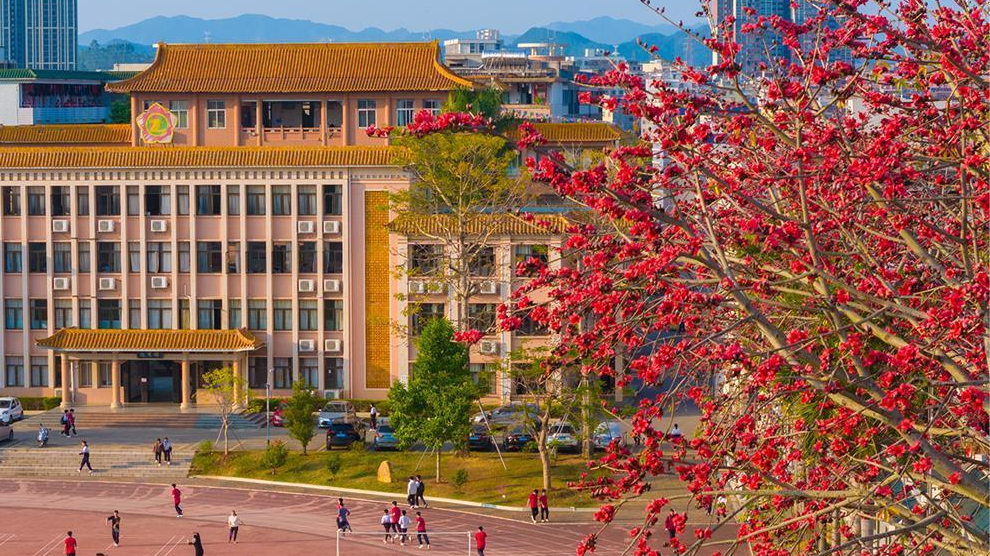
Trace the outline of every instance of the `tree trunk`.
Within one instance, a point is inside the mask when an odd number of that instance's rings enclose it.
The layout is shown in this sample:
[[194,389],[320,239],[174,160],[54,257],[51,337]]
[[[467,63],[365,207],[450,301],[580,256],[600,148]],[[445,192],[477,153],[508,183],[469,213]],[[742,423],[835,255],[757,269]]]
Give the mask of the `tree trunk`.
[[228,419],[225,413],[222,417],[222,426],[224,445],[224,454],[225,456],[229,454],[228,431]]
[[587,376],[582,377],[582,386],[583,392],[582,396],[581,413],[582,455],[587,460],[592,459],[592,447],[590,423],[590,402],[589,381]]
[[441,482],[441,450],[442,446],[436,449],[436,482],[439,483]]
[[538,449],[542,470],[543,489],[545,489],[549,492],[551,488],[551,467],[550,463],[549,450],[547,446],[546,439],[547,434],[545,428],[538,434]]

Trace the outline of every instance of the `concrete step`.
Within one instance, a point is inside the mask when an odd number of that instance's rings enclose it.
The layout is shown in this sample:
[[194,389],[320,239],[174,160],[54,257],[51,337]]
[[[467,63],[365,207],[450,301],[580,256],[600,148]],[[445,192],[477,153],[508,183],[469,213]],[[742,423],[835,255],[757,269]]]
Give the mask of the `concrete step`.
[[[157,413],[137,412],[129,413],[123,410],[119,412],[79,412],[76,419],[77,429],[108,428],[156,428],[219,429],[222,421],[218,415],[205,413]],[[231,429],[256,429],[264,425],[264,414],[253,414],[236,414],[231,416],[229,424]],[[32,428],[43,422],[48,428],[58,429],[62,411],[53,410],[26,417],[21,423]]]
[[[94,451],[91,455],[91,464],[96,471],[94,475],[110,477],[134,477],[157,478],[184,477],[188,475],[192,460],[192,453],[173,454],[172,465],[158,465],[149,451],[108,447],[108,449]],[[12,447],[0,450],[0,477],[15,477],[19,476],[40,477],[66,477],[78,475],[80,457],[76,448],[68,449],[62,448]]]

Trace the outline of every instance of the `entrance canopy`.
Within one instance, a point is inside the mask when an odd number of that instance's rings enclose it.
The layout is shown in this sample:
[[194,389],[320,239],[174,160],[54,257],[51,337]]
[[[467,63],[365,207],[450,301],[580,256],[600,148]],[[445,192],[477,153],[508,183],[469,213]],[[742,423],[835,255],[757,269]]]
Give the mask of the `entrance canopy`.
[[37,341],[37,346],[64,353],[223,353],[251,352],[263,346],[263,342],[245,329],[224,330],[120,330],[66,328],[60,330],[51,336]]

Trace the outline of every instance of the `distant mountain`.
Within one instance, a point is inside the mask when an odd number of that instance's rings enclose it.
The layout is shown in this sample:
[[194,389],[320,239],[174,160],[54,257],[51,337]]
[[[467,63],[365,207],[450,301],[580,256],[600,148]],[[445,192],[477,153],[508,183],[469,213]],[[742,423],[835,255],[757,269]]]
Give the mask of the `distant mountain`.
[[635,40],[638,36],[657,33],[669,35],[678,30],[675,26],[665,23],[660,23],[652,26],[625,19],[617,19],[607,16],[601,16],[589,20],[569,22],[553,22],[543,27],[556,31],[576,33],[596,42],[613,45]]
[[550,42],[560,45],[564,45],[564,51],[566,55],[575,56],[583,56],[586,49],[598,49],[613,50],[613,46],[591,40],[580,34],[571,32],[554,31],[543,27],[535,27],[516,37],[507,45],[515,49],[519,43],[533,43]]
[[[657,56],[666,60],[672,60],[679,57],[691,65],[698,66],[703,66],[711,64],[711,50],[690,37],[685,32],[677,31],[669,34],[652,33],[640,36],[639,40],[647,45],[656,46],[658,50],[652,55],[648,52],[635,40],[630,41],[619,45],[618,54],[627,59],[641,62],[650,60]],[[707,27],[699,27],[694,30],[704,36],[708,35]]]

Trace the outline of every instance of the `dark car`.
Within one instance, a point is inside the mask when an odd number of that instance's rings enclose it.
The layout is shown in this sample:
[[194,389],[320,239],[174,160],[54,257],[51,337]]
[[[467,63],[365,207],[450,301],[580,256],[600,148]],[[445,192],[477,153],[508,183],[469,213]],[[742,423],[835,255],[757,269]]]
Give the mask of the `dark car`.
[[349,447],[356,442],[363,442],[364,440],[360,430],[351,423],[332,423],[327,431],[326,440],[327,451],[335,447]]
[[507,430],[503,440],[503,448],[507,451],[519,451],[524,449],[531,442],[535,440],[533,433],[527,428],[520,426],[516,426]]
[[486,426],[480,425],[472,426],[472,429],[468,437],[468,446],[469,450],[486,451],[490,450],[494,448],[494,441]]

